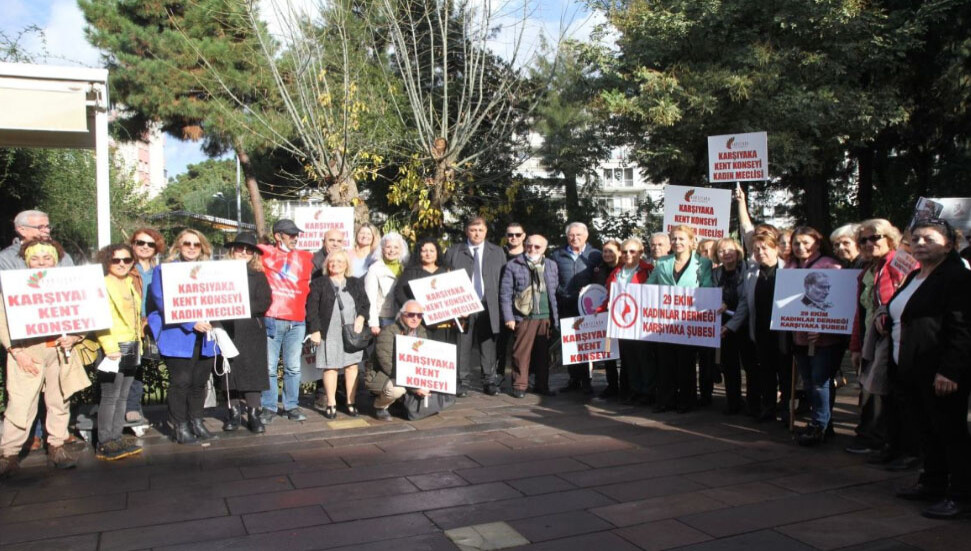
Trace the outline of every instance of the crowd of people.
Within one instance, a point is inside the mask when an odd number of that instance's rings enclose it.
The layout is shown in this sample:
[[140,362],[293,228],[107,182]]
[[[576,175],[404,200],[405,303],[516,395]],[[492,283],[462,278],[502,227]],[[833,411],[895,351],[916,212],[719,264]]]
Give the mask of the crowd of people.
[[[854,440],[845,449],[896,470],[923,465],[918,483],[897,493],[902,498],[934,500],[926,515],[948,519],[971,511],[971,439],[967,427],[971,346],[971,272],[959,253],[962,237],[944,220],[924,220],[902,232],[885,219],[873,219],[840,227],[827,238],[814,228],[801,226],[788,230],[751,222],[741,188],[736,191],[741,240],[697,240],[691,227],[682,226],[642,239],[606,240],[599,251],[589,242],[588,227],[577,221],[566,226],[563,245],[551,249],[549,237],[530,233],[520,222],[506,225],[504,247],[489,241],[486,219],[475,216],[464,223],[465,238],[443,252],[437,239],[420,239],[412,251],[399,233],[384,234],[371,224],[359,225],[345,250],[343,232],[330,229],[316,253],[295,248],[301,229],[291,219],[275,222],[270,243],[244,231],[226,244],[228,258],[247,262],[251,318],[220,322],[165,323],[161,263],[211,260],[214,250],[202,232],[181,230],[166,252],[163,235],[151,228],[138,229],[127,243],[112,244],[99,252],[112,313],[112,328],[93,334],[10,341],[5,318],[0,320],[0,339],[7,350],[7,405],[0,451],[0,474],[13,472],[30,435],[43,393],[48,456],[55,467],[71,467],[76,460],[67,449],[70,394],[84,383],[76,375],[91,346],[120,367],[115,373],[95,372],[100,389],[97,458],[112,461],[142,452],[137,440],[122,433],[124,423],[141,419],[141,371],[163,363],[168,373],[168,412],[174,440],[183,444],[216,438],[203,422],[206,387],[219,354],[211,335],[216,327],[225,330],[240,351],[218,375],[229,407],[222,430],[261,433],[276,419],[306,420],[299,403],[302,357],[309,347],[319,374],[314,405],[328,420],[338,417],[338,396],[343,376],[344,415],[358,417],[358,380],[373,398],[370,408],[376,420],[390,420],[395,403],[428,403],[429,390],[395,386],[395,335],[410,335],[457,345],[457,398],[468,397],[476,380],[483,395],[498,396],[508,370],[512,397],[557,395],[550,385],[551,353],[562,319],[580,316],[581,291],[588,285],[653,284],[686,287],[719,287],[722,295],[720,349],[621,339],[618,360],[604,362],[607,384],[596,397],[683,414],[712,404],[715,384],[724,383],[726,415],[748,414],[756,422],[780,421],[792,429],[793,410],[810,416],[795,438],[802,446],[820,445],[834,434],[832,418],[836,384],[847,352],[860,382],[860,417]],[[781,269],[858,269],[856,320],[849,336],[771,328],[776,277]],[[482,305],[481,312],[427,327],[409,281],[454,270],[465,270]],[[0,270],[73,265],[51,234],[46,214],[28,210],[13,221],[20,239],[0,253]],[[569,365],[569,381],[559,392],[595,395],[588,365]],[[919,263],[908,273],[893,258],[903,249]],[[608,301],[581,311],[608,311]]]

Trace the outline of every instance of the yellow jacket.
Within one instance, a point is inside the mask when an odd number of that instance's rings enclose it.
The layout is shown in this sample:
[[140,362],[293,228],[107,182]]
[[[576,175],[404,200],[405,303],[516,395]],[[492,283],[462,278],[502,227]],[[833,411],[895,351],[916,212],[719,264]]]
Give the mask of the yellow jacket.
[[[142,335],[141,304],[141,288],[135,284],[130,276],[121,281],[110,275],[105,277],[112,318],[112,328],[97,332],[97,338],[105,354],[111,354],[119,351],[119,343],[123,342],[140,340]],[[126,297],[131,301],[126,303]]]

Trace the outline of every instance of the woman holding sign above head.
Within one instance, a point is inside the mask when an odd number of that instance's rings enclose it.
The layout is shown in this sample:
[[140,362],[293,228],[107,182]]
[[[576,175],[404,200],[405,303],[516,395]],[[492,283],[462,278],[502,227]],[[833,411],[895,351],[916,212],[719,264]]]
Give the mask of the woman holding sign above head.
[[[832,432],[830,399],[832,378],[839,366],[837,357],[843,349],[840,344],[841,339],[839,335],[797,331],[793,335],[793,354],[802,379],[807,387],[811,405],[812,419],[810,423],[798,437],[799,444],[811,446],[820,443]],[[817,270],[840,269],[841,265],[836,259],[822,254],[824,238],[816,229],[806,226],[794,228],[791,239],[791,256],[785,267],[791,269],[812,269]],[[812,300],[808,293],[806,300]]]
[[[148,309],[148,326],[158,344],[159,352],[169,373],[168,406],[170,420],[173,425],[175,441],[182,444],[215,438],[204,425],[203,418],[206,387],[213,364],[214,348],[214,339],[206,338],[213,326],[206,320],[169,324],[165,324],[162,273],[162,265],[158,265],[153,272]],[[193,262],[210,260],[212,251],[211,245],[202,233],[192,229],[185,229],[179,233],[170,249],[166,262]]]
[[[613,389],[613,395],[623,396],[631,403],[653,404],[656,400],[657,356],[656,343],[623,339],[619,341],[620,371],[615,367],[606,371],[608,390]],[[637,238],[629,238],[620,244],[620,261],[610,273],[605,282],[609,298],[613,285],[646,284],[655,266],[642,259],[645,250],[643,242]],[[605,244],[603,257],[607,259],[607,248]],[[607,397],[612,395],[605,391]],[[608,305],[605,301],[603,309]]]
[[375,261],[370,267],[364,279],[364,285],[370,305],[370,310],[368,316],[368,325],[373,335],[378,335],[381,327],[393,323],[396,315],[394,292],[395,284],[409,258],[409,254],[406,242],[400,234],[392,232],[381,238],[379,250],[374,253]]
[[233,241],[226,244],[230,252],[229,259],[246,261],[251,317],[225,321],[221,323],[240,354],[230,360],[230,372],[225,375],[228,379],[230,414],[223,426],[223,431],[234,431],[240,426],[242,419],[241,398],[246,402],[247,428],[254,433],[264,433],[265,428],[259,413],[261,393],[269,388],[267,373],[267,343],[264,316],[272,301],[272,292],[264,271],[256,235],[250,232],[240,232]]
[[358,414],[355,402],[359,365],[363,356],[362,349],[348,351],[344,335],[347,326],[352,326],[355,336],[365,332],[365,320],[371,306],[361,279],[352,276],[349,258],[345,251],[338,251],[327,256],[324,267],[326,275],[312,281],[307,303],[307,333],[311,341],[318,347],[316,353],[316,367],[323,370],[323,381],[326,397],[325,418],[336,419],[336,395],[339,370],[343,369],[347,399],[347,413],[355,418]]
[[[48,461],[58,468],[65,469],[75,467],[77,460],[63,445],[69,436],[68,427],[70,415],[70,394],[79,389],[67,385],[69,370],[84,367],[66,360],[63,353],[81,341],[81,337],[72,335],[53,336],[11,341],[5,308],[0,308],[0,341],[8,352],[5,381],[8,401],[3,423],[3,432],[0,441],[0,479],[19,469],[19,455],[30,434],[38,408],[38,401],[43,391],[47,411],[45,428],[48,434]],[[61,245],[46,238],[27,240],[20,247],[20,254],[29,269],[55,268],[64,254]]]
[[[432,238],[424,238],[418,242],[415,248],[416,253],[409,264],[403,271],[396,283],[394,292],[395,302],[395,308],[399,310],[407,301],[416,298],[409,284],[410,281],[449,272],[446,268],[441,266],[442,254],[437,241]],[[427,328],[429,338],[439,341],[453,343],[454,338],[450,330],[454,325],[453,321],[449,320]]]
[[[693,346],[667,343],[660,345],[660,363],[658,377],[658,396],[655,412],[662,412],[676,409],[680,413],[688,412],[694,407],[697,399],[697,381],[696,372],[697,348]],[[692,288],[713,286],[711,275],[713,263],[695,252],[695,237],[693,229],[682,224],[670,230],[670,237],[673,253],[658,260],[648,281],[649,284],[678,286]]]

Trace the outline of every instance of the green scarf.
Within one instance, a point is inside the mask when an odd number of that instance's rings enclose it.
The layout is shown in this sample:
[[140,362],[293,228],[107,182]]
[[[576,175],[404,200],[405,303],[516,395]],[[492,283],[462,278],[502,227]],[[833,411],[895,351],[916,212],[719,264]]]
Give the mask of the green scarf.
[[403,267],[400,260],[389,261],[387,260],[382,260],[386,266],[393,274],[396,278],[400,276],[403,270]]

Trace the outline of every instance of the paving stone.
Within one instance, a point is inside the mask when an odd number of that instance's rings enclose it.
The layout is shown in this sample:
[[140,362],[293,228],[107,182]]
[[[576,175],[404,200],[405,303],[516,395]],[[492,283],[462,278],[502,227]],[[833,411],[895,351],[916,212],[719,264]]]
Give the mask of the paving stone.
[[49,551],[53,550],[62,551],[97,551],[99,539],[97,534],[86,534],[86,535],[63,537],[65,538],[41,539],[35,541],[6,546],[3,547],[4,551]]
[[[19,491],[13,503],[15,505],[21,505],[33,503],[42,503],[61,500],[89,497],[108,494],[123,493],[130,491],[149,489],[149,478],[138,478],[120,477],[116,480],[112,479],[112,484],[107,484],[105,478],[99,478],[92,480],[79,480],[73,484],[67,482],[62,485],[30,489],[30,491]],[[24,476],[27,474],[22,472],[14,476]],[[74,473],[60,473],[68,476]]]
[[367,520],[302,528],[216,540],[210,542],[158,547],[154,551],[263,551],[269,549],[284,549],[288,551],[298,551],[337,548],[351,546],[358,550],[358,545],[373,542],[381,542],[387,546],[386,540],[398,540],[422,534],[429,534],[437,531],[424,515],[416,513]]
[[445,531],[445,535],[462,551],[496,550],[525,545],[531,543],[504,521],[457,528]]
[[648,479],[708,470],[714,468],[750,463],[751,460],[729,452],[716,452],[709,454],[694,456],[674,461],[658,462],[647,464],[637,464],[560,474],[562,478],[580,487],[597,486]]
[[710,536],[672,519],[641,524],[614,530],[613,533],[648,551],[657,551],[694,544],[710,540]]
[[253,534],[327,524],[331,522],[329,518],[320,505],[308,506],[243,515],[242,520],[248,534]]
[[404,538],[387,540],[344,547],[334,548],[334,551],[390,551],[394,550],[403,551],[455,551],[458,547],[442,533],[426,534]]
[[458,475],[472,483],[480,483],[518,479],[547,474],[587,470],[588,466],[567,457],[561,457],[549,460],[491,466],[456,470]]
[[699,493],[723,502],[732,507],[798,495],[796,493],[765,482],[754,482],[752,483],[735,485],[703,490]]
[[468,453],[467,455],[481,465],[488,466],[546,460],[562,457],[574,456],[612,450],[627,449],[632,446],[627,443],[611,438],[599,438],[578,443],[574,442],[516,450],[490,452]]
[[193,486],[201,484],[211,484],[219,482],[229,482],[243,479],[239,468],[233,467],[214,470],[196,470],[185,472],[177,472],[161,475],[155,475],[151,477],[151,489],[170,489],[182,486]]
[[927,530],[906,535],[894,539],[927,551],[956,551],[960,549],[966,549],[969,541],[971,541],[971,523],[958,521],[959,522],[942,522],[932,530]]
[[80,514],[125,509],[127,500],[125,494],[106,494],[88,497],[12,506],[0,508],[0,526],[12,523],[41,519],[67,517]]
[[724,503],[697,492],[692,492],[648,499],[594,508],[589,511],[619,527],[623,527],[671,518],[676,518],[687,514],[718,509],[726,507]]
[[16,491],[0,491],[0,508],[8,507],[13,501],[16,495]]
[[[782,461],[770,461],[768,462],[750,463],[724,468],[719,468],[686,474],[685,478],[695,481],[710,487],[733,485],[757,481],[767,481],[804,472],[804,469],[791,466]],[[738,451],[738,455],[746,455]]]
[[409,481],[421,490],[430,490],[469,485],[467,480],[456,474],[448,472],[441,472],[422,475],[418,475],[406,477]]
[[592,550],[601,551],[638,551],[637,547],[620,537],[610,532],[597,532],[599,533],[588,534],[547,541],[517,548],[517,551],[588,551]]
[[378,455],[368,455],[345,458],[351,467],[356,467],[390,463],[414,461],[436,458],[460,456],[475,453],[509,451],[508,447],[496,441],[483,441],[478,439],[485,435],[481,433],[472,434],[476,439],[469,441],[465,441],[461,438],[430,439],[421,441],[417,448],[399,443],[387,446],[385,453]]
[[291,474],[290,478],[295,488],[320,486],[406,476],[477,467],[475,462],[465,457],[454,458],[436,458],[425,460],[366,466],[353,469],[335,470],[320,472],[304,472]]
[[308,460],[294,461],[261,465],[240,467],[241,474],[245,478],[259,478],[277,475],[287,475],[293,473],[312,471],[321,471],[337,469],[344,469],[348,468],[347,463],[339,457],[333,457],[314,460]]
[[576,489],[577,487],[557,476],[549,475],[509,481],[506,483],[526,495],[536,495]]
[[408,494],[377,498],[368,498],[350,501],[345,500],[335,503],[324,505],[325,510],[334,521],[338,522],[420,511],[428,511],[436,509],[508,499],[522,496],[519,492],[502,483],[490,483],[479,485],[435,490],[423,492],[417,495]]
[[930,520],[916,514],[912,507],[885,507],[859,511],[776,528],[779,532],[823,550],[840,548],[876,540],[920,531],[940,525],[939,521]]
[[604,486],[593,487],[595,490],[618,502],[625,502],[673,494],[691,492],[706,489],[703,485],[693,482],[681,476],[673,476],[646,480],[635,481]]
[[776,532],[768,530],[739,535],[728,538],[720,539],[678,548],[678,551],[745,551],[760,550],[783,551],[814,551],[813,548]]
[[417,488],[404,478],[356,482],[332,486],[322,486],[250,496],[228,498],[226,502],[232,514],[244,514],[335,502],[375,497],[394,496],[418,492]]
[[109,531],[102,534],[99,551],[125,551],[149,548],[159,546],[195,542],[203,542],[244,535],[246,531],[239,517],[219,517],[209,519],[184,521],[176,524],[160,525]]
[[426,512],[427,516],[441,528],[446,529],[486,522],[501,521],[509,521],[563,512],[584,510],[609,504],[611,500],[591,490],[576,490],[511,499],[490,503],[454,507]]
[[614,527],[596,516],[584,511],[570,511],[568,512],[514,521],[510,521],[510,525],[531,542],[537,542],[612,529]]
[[913,473],[903,472],[891,472],[875,466],[865,465],[855,465],[847,468],[827,468],[822,470],[781,478],[773,480],[773,484],[802,493],[819,492],[839,488],[858,485],[876,481],[912,477]]
[[837,515],[864,508],[861,504],[832,495],[820,494],[808,494],[751,504],[732,508],[687,515],[678,515],[679,519],[690,526],[717,537],[721,537],[813,519]]
[[158,504],[170,504],[177,505],[185,500],[226,498],[231,497],[270,493],[294,489],[288,478],[284,476],[276,476],[254,479],[237,480],[225,482],[202,483],[189,486],[182,486],[169,489],[156,489],[145,491],[129,492],[129,507],[144,506]]
[[885,540],[874,541],[841,549],[840,551],[919,551],[919,548],[903,543],[896,540],[889,539]]

